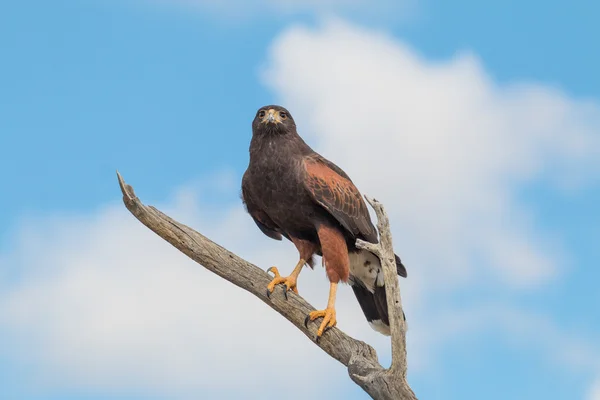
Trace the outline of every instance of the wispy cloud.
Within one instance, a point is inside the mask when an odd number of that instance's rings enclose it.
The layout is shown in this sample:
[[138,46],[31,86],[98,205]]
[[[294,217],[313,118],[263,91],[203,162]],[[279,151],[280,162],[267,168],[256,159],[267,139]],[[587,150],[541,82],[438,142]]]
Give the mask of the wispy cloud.
[[[530,82],[499,84],[492,79],[474,53],[463,52],[446,61],[430,62],[401,41],[380,32],[362,29],[334,19],[317,28],[296,27],[288,30],[273,44],[263,78],[300,122],[299,130],[319,151],[345,169],[362,190],[386,203],[394,224],[396,248],[406,262],[410,277],[403,286],[408,298],[405,304],[412,319],[410,339],[415,362],[426,361],[432,345],[453,324],[458,333],[481,324],[504,323],[498,330],[509,336],[525,337],[528,343],[536,343],[558,359],[572,357],[588,368],[595,368],[596,348],[563,331],[559,324],[539,315],[519,312],[518,293],[531,293],[563,274],[569,258],[558,232],[542,231],[518,194],[525,184],[541,184],[558,192],[596,184],[600,162],[600,106],[596,103],[574,99],[553,88]],[[467,318],[455,320],[457,309],[441,310],[439,306],[456,304],[452,299],[458,293],[476,306],[461,311]],[[500,305],[504,318],[493,322],[479,309],[487,304]]]
[[301,15],[342,15],[347,16],[358,15],[363,19],[392,20],[405,20],[415,15],[417,7],[417,0],[377,0],[373,1],[363,0],[237,0],[225,0],[221,1],[207,0],[137,0],[172,5],[178,5],[224,17],[233,18],[237,20],[254,18],[273,19],[284,16]]
[[555,245],[557,238],[537,230],[531,214],[516,197],[519,189],[524,182],[542,181],[557,185],[565,180],[594,181],[600,163],[599,106],[581,103],[547,87],[535,84],[497,85],[486,73],[478,59],[473,54],[461,54],[449,61],[433,63],[421,58],[405,44],[388,36],[333,21],[317,29],[297,28],[288,30],[273,45],[263,81],[278,93],[300,121],[299,130],[316,144],[319,150],[347,170],[364,192],[376,196],[388,204],[395,221],[399,249],[407,260],[407,264],[429,269],[429,276],[444,283],[488,275],[493,283],[500,280],[514,287],[535,285],[549,280],[559,272],[562,255]]
[[600,400],[600,379],[598,379],[593,385],[590,389],[588,396],[586,400]]
[[[105,392],[118,389],[166,395],[179,398],[195,393],[212,393],[219,398],[259,397],[267,390],[281,392],[298,381],[311,381],[315,385],[304,385],[286,396],[290,398],[312,398],[326,395],[326,381],[333,379],[346,379],[344,369],[334,369],[333,373],[323,373],[337,363],[323,354],[291,326],[257,300],[200,267],[142,226],[119,203],[87,216],[57,216],[24,224],[18,233],[17,250],[3,254],[2,264],[16,266],[20,274],[9,281],[0,281],[0,330],[4,332],[3,343],[11,343],[8,356],[17,362],[27,360],[36,365],[30,380],[46,390],[67,388]],[[273,246],[257,235],[240,204],[216,210],[202,207],[193,188],[184,188],[163,209],[264,267],[276,263],[283,268],[294,263],[294,254],[289,247]],[[323,274],[308,274],[299,287],[318,304],[326,301],[326,288]],[[361,323],[359,330],[370,330],[351,306],[345,324]],[[347,304],[354,306],[349,294],[345,293]],[[290,345],[289,357],[283,351]]]

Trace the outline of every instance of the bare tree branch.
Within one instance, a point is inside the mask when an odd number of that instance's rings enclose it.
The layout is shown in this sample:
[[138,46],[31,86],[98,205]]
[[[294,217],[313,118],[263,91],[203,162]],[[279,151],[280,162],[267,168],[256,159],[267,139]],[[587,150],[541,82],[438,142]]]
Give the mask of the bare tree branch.
[[121,175],[117,172],[125,206],[144,225],[189,257],[209,270],[237,286],[253,294],[292,323],[321,349],[347,367],[351,379],[355,382],[374,399],[416,399],[406,380],[406,356],[404,323],[401,305],[388,220],[384,210],[379,202],[367,199],[374,208],[379,219],[378,226],[381,237],[380,244],[375,246],[373,252],[380,256],[384,270],[392,336],[392,351],[393,361],[390,369],[385,369],[379,364],[375,350],[366,343],[352,338],[337,328],[330,329],[316,343],[314,331],[304,326],[304,318],[315,308],[294,292],[288,292],[288,301],[282,296],[266,297],[266,287],[272,279],[265,271],[235,255],[189,227],[178,222],[151,206],[146,206],[137,198],[132,187],[125,183]]
[[378,201],[365,196],[365,198],[375,211],[378,220],[377,226],[380,236],[379,243],[375,245],[361,240],[357,240],[357,247],[371,251],[380,258],[384,274],[384,278],[391,334],[392,350],[392,364],[389,371],[392,375],[401,376],[405,381],[407,371],[406,348],[406,320],[405,322],[402,306],[394,252],[392,244],[392,238],[388,216],[382,204]]

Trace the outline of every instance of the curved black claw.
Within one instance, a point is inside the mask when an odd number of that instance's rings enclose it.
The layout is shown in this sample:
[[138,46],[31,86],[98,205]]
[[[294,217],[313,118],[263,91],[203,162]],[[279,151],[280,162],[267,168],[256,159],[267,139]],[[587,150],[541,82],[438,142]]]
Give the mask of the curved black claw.
[[266,292],[267,298],[271,299],[270,298],[271,293],[268,288]]
[[331,329],[332,327],[329,326],[325,328],[321,336],[319,336],[317,335],[315,339],[316,343],[319,343],[319,341],[325,333]]
[[284,291],[284,295],[287,302],[288,299],[288,292],[287,294],[288,290],[287,287],[284,287],[283,289]]
[[304,322],[305,327],[308,329],[308,323],[310,319],[310,317],[311,316],[307,315]]

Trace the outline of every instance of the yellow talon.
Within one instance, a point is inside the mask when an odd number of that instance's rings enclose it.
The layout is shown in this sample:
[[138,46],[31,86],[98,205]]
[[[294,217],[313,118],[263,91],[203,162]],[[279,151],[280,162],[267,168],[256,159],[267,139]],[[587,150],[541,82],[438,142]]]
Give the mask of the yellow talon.
[[326,308],[325,310],[317,311],[313,311],[309,313],[309,319],[312,321],[320,317],[323,317],[323,320],[317,332],[317,337],[321,337],[325,330],[336,326],[337,325],[336,314],[335,308]]
[[269,268],[268,268],[266,272],[268,273],[271,272],[273,273],[275,277],[279,277],[280,275],[279,271],[278,271],[277,267],[273,266]]
[[269,283],[267,287],[268,291],[272,293],[276,285],[283,283],[286,285],[286,290],[293,290],[298,295],[297,284],[297,277],[293,274],[288,277],[281,277],[280,273],[276,267],[271,267],[266,271],[274,273],[274,279]]
[[272,272],[274,276],[273,280],[268,284],[267,289],[267,297],[274,291],[275,286],[282,283],[285,284],[286,288],[284,292],[287,300],[287,291],[291,290],[297,294],[298,294],[297,283],[297,279],[300,273],[302,268],[307,261],[300,259],[290,276],[286,277],[282,277],[278,271],[277,267],[273,266],[268,269],[266,273]]
[[331,282],[328,302],[327,309],[318,311],[313,311],[309,313],[305,320],[305,326],[308,327],[309,320],[312,321],[320,317],[323,317],[323,320],[317,332],[316,340],[318,341],[321,336],[329,329],[336,326],[337,324],[335,305],[335,300],[337,288],[337,283]]

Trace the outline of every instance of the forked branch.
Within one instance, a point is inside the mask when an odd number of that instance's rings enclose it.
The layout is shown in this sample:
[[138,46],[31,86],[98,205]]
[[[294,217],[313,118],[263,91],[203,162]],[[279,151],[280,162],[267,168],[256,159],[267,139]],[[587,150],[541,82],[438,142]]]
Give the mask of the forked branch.
[[356,247],[371,251],[380,258],[383,270],[391,334],[392,356],[392,365],[385,373],[392,377],[399,377],[405,386],[403,390],[415,397],[406,380],[407,368],[406,335],[406,324],[402,307],[399,283],[398,279],[392,238],[388,216],[382,204],[378,201],[365,196],[365,198],[375,211],[378,220],[377,227],[380,237],[379,243],[374,244],[357,239]]
[[144,205],[135,194],[133,188],[125,183],[121,175],[117,172],[125,206],[140,222],[189,257],[209,270],[237,286],[253,294],[292,323],[312,341],[324,351],[347,367],[350,377],[374,399],[417,399],[406,381],[406,362],[405,333],[397,279],[387,217],[380,203],[367,199],[374,208],[379,219],[378,226],[381,237],[380,243],[371,250],[380,256],[384,270],[392,336],[392,365],[390,369],[385,369],[379,364],[375,350],[366,343],[352,338],[337,328],[330,329],[316,342],[314,328],[311,324],[308,329],[304,325],[305,316],[315,308],[294,292],[288,292],[288,301],[282,296],[267,297],[265,289],[271,279],[265,271],[235,255],[189,227],[178,222],[151,206]]

